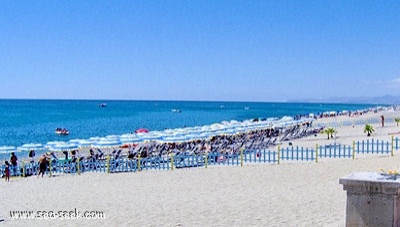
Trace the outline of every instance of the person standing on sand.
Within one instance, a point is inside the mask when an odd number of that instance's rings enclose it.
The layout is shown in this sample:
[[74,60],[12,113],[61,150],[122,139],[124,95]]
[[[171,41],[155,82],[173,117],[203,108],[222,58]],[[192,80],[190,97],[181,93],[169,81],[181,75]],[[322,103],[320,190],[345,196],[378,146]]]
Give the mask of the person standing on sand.
[[44,174],[47,169],[48,162],[46,156],[44,155],[40,158],[39,162],[39,166],[38,179],[41,173],[42,174],[42,178]]
[[11,155],[10,160],[13,170],[13,174],[16,175],[17,173],[17,169],[18,159],[14,152],[11,152]]
[[4,170],[5,176],[5,180],[6,182],[9,181],[10,175],[10,165],[8,161],[5,161],[5,172]]
[[381,115],[381,124],[383,128],[384,126],[384,117],[385,116]]

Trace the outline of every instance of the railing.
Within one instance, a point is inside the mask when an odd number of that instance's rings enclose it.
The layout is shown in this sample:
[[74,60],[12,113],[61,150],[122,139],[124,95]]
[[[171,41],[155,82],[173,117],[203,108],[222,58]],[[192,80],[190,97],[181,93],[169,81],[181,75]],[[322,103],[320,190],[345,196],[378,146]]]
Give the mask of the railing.
[[388,154],[391,153],[393,148],[392,143],[390,143],[387,141],[381,141],[372,139],[372,140],[361,141],[357,141],[355,144],[355,151],[359,153],[367,153],[365,154],[372,153],[384,153]]
[[318,157],[321,158],[349,158],[353,157],[353,150],[351,146],[344,145],[340,144],[328,144],[330,145],[318,146],[317,145]]
[[313,149],[306,148],[300,147],[296,146],[298,147],[293,147],[281,148],[283,149],[278,148],[278,159],[281,160],[300,161],[314,161],[316,156],[315,150]]
[[[279,164],[286,161],[289,162],[299,161],[312,162],[317,162],[322,158],[355,158],[356,154],[377,154],[394,155],[394,150],[399,150],[399,138],[392,137],[390,141],[376,140],[372,139],[370,140],[353,142],[353,146],[338,144],[332,144],[320,146],[316,145],[313,149],[295,146],[283,147],[278,146],[277,150],[273,151],[264,149],[246,150],[233,153],[213,151],[207,154],[195,154],[187,152],[182,152],[174,155],[166,156],[139,157],[134,159],[123,158],[113,159],[109,156],[105,159],[94,160],[94,159],[83,158],[74,160],[62,160],[54,159],[50,160],[47,170],[47,174],[79,174],[85,172],[101,172],[105,173],[128,172],[134,172],[153,169],[162,170],[170,170],[182,168],[198,167],[202,167],[206,168],[212,165],[229,165],[242,166],[246,163],[264,163]],[[26,176],[37,175],[39,168],[39,164],[34,162],[27,163],[23,162],[16,166],[11,166],[10,171],[12,176]],[[4,175],[5,165],[0,166],[0,175]]]

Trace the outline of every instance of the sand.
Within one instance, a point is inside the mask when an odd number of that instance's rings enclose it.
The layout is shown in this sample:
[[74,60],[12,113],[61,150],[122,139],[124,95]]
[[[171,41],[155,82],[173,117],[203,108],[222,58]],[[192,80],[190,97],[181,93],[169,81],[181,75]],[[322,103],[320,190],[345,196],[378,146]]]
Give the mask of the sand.
[[[345,226],[346,193],[339,183],[339,179],[354,172],[365,171],[377,172],[381,169],[400,169],[400,151],[395,151],[395,155],[359,155],[354,159],[320,159],[318,163],[312,162],[283,162],[279,164],[257,164],[247,163],[243,166],[214,166],[167,171],[153,170],[136,173],[118,173],[114,174],[98,173],[86,173],[79,175],[64,174],[53,177],[38,178],[34,177],[22,178],[12,178],[10,182],[0,181],[0,218],[4,226],[76,226],[80,225],[89,226],[103,225],[120,226]],[[57,218],[52,220],[37,219],[25,220],[15,220],[10,217],[10,211],[18,210],[25,211],[75,211],[103,211],[106,219],[98,220],[69,220]],[[343,126],[338,128],[337,142],[351,145],[353,140],[366,140],[367,136],[363,131],[363,126]],[[397,133],[400,129],[393,121],[387,123],[383,129],[379,124],[374,124],[375,132],[370,138],[391,141],[391,133]],[[294,145],[314,147],[316,143],[321,144],[333,142],[323,135],[293,141]],[[381,113],[371,114],[362,117],[369,118],[379,118]],[[396,112],[384,113],[389,118],[400,114]],[[334,119],[322,119],[318,121],[328,121]]]

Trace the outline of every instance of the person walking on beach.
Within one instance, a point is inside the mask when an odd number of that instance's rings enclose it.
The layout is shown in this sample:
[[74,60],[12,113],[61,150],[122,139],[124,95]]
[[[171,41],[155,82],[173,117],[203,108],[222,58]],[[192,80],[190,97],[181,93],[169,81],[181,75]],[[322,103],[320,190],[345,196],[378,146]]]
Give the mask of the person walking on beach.
[[11,162],[12,167],[14,175],[17,173],[17,163],[18,159],[14,152],[11,152],[10,162]]
[[10,175],[10,165],[8,161],[5,161],[5,172],[4,170],[5,174],[5,180],[6,182],[9,181]]
[[383,128],[384,126],[384,117],[385,116],[381,115],[381,124]]
[[39,162],[39,166],[38,179],[41,173],[42,174],[42,178],[44,174],[47,169],[48,161],[47,162],[47,158],[44,154],[40,159]]

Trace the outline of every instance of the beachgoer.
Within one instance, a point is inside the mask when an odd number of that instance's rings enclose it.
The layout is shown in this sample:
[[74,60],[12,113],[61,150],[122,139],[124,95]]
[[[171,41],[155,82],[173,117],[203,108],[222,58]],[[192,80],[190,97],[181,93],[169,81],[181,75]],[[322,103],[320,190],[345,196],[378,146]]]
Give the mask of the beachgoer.
[[128,157],[127,155],[128,159],[133,159],[134,157],[134,152],[130,150],[128,152]]
[[14,152],[11,152],[10,162],[12,166],[13,172],[15,175],[17,171],[17,163],[18,159]]
[[42,155],[42,156],[39,161],[39,169],[38,176],[39,178],[40,174],[42,174],[42,178],[44,174],[47,169],[48,162],[47,159],[46,155]]
[[385,116],[381,115],[381,122],[383,128],[384,126],[384,117]]
[[4,170],[5,174],[5,180],[6,182],[9,181],[10,175],[10,165],[8,161],[5,161],[5,172]]
[[29,153],[29,158],[31,158],[31,163],[35,162],[34,161],[35,154],[35,150],[30,150]]
[[68,161],[68,151],[63,151],[63,153],[65,156],[65,161]]
[[89,155],[90,153],[90,157],[94,157],[95,154],[92,148],[91,150],[90,148]]

